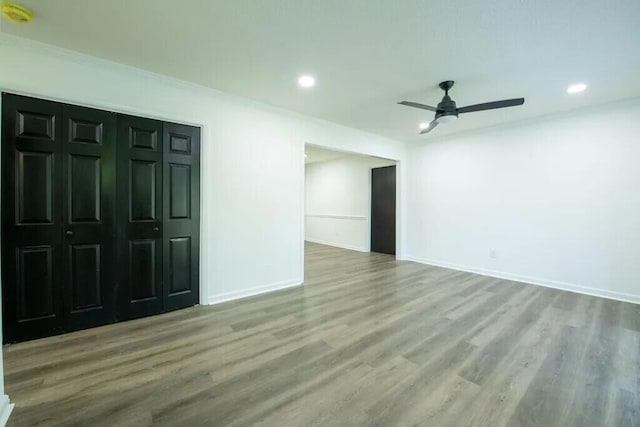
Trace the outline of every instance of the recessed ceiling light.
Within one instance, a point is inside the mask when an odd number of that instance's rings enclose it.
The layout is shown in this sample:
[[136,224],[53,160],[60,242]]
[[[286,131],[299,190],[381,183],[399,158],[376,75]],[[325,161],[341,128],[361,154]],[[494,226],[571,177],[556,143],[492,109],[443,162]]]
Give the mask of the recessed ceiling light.
[[424,123],[420,123],[419,126],[420,129],[423,130],[429,127],[430,125],[430,123],[428,122],[422,122]]
[[567,91],[567,93],[572,94],[576,94],[582,92],[587,89],[587,85],[584,83],[575,83],[577,84],[572,84],[568,86]]
[[299,77],[298,82],[299,86],[306,88],[310,88],[314,86],[315,86],[315,79],[313,76],[307,75],[303,75]]
[[307,158],[308,154],[307,156],[307,153],[304,153],[304,157]]

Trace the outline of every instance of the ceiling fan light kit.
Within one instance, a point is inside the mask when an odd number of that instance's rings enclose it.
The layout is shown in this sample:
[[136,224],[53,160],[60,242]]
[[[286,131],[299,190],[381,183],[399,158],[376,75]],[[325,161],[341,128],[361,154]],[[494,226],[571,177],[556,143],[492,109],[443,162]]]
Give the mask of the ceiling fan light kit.
[[407,101],[402,101],[397,104],[431,111],[435,113],[435,117],[419,134],[424,134],[429,132],[439,124],[443,124],[450,123],[458,119],[458,115],[464,113],[488,110],[522,105],[524,102],[524,98],[517,98],[472,105],[464,107],[457,108],[455,101],[448,95],[448,91],[453,87],[454,81],[442,81],[438,86],[446,93],[439,104],[435,107],[428,105]]
[[445,114],[436,118],[436,121],[440,124],[444,124],[456,121],[458,118],[457,114]]

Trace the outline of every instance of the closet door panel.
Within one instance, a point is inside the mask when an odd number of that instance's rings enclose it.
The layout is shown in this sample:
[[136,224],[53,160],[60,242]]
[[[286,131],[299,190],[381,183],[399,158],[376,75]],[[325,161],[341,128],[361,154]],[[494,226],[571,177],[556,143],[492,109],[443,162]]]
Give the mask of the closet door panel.
[[64,185],[63,200],[64,233],[63,240],[65,263],[64,279],[65,283],[64,301],[65,319],[65,330],[69,331],[88,328],[115,321],[115,266],[112,262],[115,258],[115,208],[116,186],[115,178],[116,126],[116,117],[114,113],[70,105],[63,105],[63,181]]
[[62,109],[59,103],[8,94],[3,94],[2,102],[2,277],[4,342],[15,342],[59,333],[63,328],[62,231],[63,222],[62,207]]
[[199,300],[199,214],[200,128],[170,123],[164,123],[164,130],[164,222],[164,252],[163,269],[165,310],[171,310],[196,305]]
[[118,256],[120,268],[119,291],[119,318],[126,319],[161,313],[163,309],[162,284],[162,256],[163,252],[162,237],[162,199],[163,191],[162,143],[163,137],[162,122],[148,119],[118,114],[118,166],[117,170],[118,190]]

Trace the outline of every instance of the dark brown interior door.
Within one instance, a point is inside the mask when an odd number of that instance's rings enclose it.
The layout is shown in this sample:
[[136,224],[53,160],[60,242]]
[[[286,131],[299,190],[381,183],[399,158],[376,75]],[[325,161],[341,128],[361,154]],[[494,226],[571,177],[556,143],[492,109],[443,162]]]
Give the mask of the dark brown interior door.
[[120,301],[118,313],[120,319],[127,319],[159,313],[163,312],[162,273],[162,217],[163,201],[162,197],[163,173],[162,153],[163,147],[163,123],[155,120],[123,115],[117,115],[117,135],[118,153],[117,180],[118,242]]
[[170,123],[164,123],[164,216],[163,220],[164,230],[164,263],[164,302],[165,310],[171,310],[197,304],[199,299],[199,176],[200,128]]
[[396,251],[396,166],[387,166],[389,167],[375,168],[372,169],[371,208],[371,251],[376,252],[395,255]]
[[4,340],[9,342],[55,334],[63,330],[62,279],[62,157],[62,109],[60,104],[48,101],[3,94],[2,159],[3,178],[2,217],[2,248]]
[[66,315],[66,331],[82,329],[115,321],[116,295],[114,291],[115,275],[115,191],[116,115],[113,113],[68,105],[63,105],[63,140],[62,181],[64,187],[62,209],[63,214],[64,288],[63,304]]

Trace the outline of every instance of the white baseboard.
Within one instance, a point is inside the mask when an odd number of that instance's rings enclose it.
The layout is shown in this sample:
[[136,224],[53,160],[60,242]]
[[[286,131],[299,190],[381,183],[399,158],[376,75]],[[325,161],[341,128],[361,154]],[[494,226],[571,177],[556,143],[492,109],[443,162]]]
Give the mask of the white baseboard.
[[9,397],[7,395],[3,395],[0,399],[0,427],[4,427],[7,423],[11,413],[15,405],[10,403]]
[[291,280],[293,281],[288,281],[271,284],[247,289],[210,296],[207,301],[208,305],[212,305],[248,297],[293,287],[300,286],[303,284],[303,280]]
[[362,252],[369,252],[371,251],[367,248],[359,247],[346,244],[318,240],[305,238],[305,241],[313,243],[321,244],[340,248],[344,249],[357,251]]
[[586,287],[569,283],[525,276],[504,272],[479,268],[412,256],[407,256],[407,260],[424,264],[477,274],[492,277],[520,282],[577,293],[632,303],[640,304],[640,295],[636,295],[596,288]]

